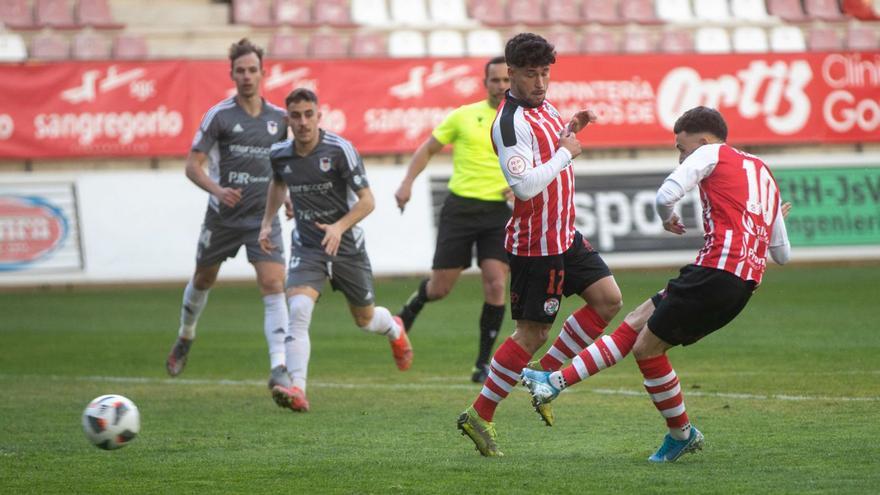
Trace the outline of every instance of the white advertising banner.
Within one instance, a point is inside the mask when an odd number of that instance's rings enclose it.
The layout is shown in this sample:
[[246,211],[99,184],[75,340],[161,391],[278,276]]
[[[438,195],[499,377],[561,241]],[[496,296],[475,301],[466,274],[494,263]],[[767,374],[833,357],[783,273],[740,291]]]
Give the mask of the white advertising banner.
[[[0,286],[105,283],[184,282],[194,270],[196,246],[209,196],[185,178],[183,171],[141,171],[84,172],[75,174],[0,174]],[[676,163],[672,153],[669,160],[617,161],[576,161],[577,227],[592,243],[611,267],[678,266],[691,262],[702,241],[699,200],[695,195],[682,202],[682,215],[689,234],[678,238],[663,231],[653,211],[653,196],[659,183]],[[787,222],[795,261],[880,258],[880,157],[867,155],[803,157],[794,155],[769,158],[785,199],[793,201],[794,208]],[[413,197],[403,213],[398,210],[393,195],[405,173],[405,166],[372,166],[367,169],[377,208],[362,223],[374,272],[378,276],[421,274],[430,271],[434,251],[437,219],[451,168],[447,165],[432,165],[415,181]],[[253,280],[253,271],[241,249],[237,256],[223,264],[220,280]],[[842,216],[858,215],[859,221],[845,231],[817,214],[837,212]],[[292,221],[283,221],[285,245],[289,250]],[[838,191],[834,184],[848,185]]]

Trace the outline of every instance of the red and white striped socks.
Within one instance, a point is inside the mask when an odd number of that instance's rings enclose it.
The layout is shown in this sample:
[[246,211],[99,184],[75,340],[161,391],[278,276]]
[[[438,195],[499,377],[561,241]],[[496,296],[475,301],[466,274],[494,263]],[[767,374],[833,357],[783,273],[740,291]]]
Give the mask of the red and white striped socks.
[[636,362],[645,378],[644,385],[655,406],[665,419],[671,436],[678,440],[685,440],[689,438],[691,426],[687,415],[679,381],[665,354]]
[[544,370],[551,371],[559,370],[566,361],[572,358],[588,346],[593,343],[595,339],[601,336],[607,324],[592,307],[585,305],[568,317],[564,323],[559,335],[540,362]]
[[634,344],[638,335],[625,321],[611,335],[603,335],[573,358],[571,364],[558,372],[551,374],[551,382],[559,388],[568,387],[598,373],[605,368],[611,367],[628,355]]
[[472,405],[481,418],[487,421],[491,421],[498,403],[507,396],[519,380],[521,371],[529,362],[531,355],[511,338],[507,338],[498,348],[492,358],[488,376],[479,395]]

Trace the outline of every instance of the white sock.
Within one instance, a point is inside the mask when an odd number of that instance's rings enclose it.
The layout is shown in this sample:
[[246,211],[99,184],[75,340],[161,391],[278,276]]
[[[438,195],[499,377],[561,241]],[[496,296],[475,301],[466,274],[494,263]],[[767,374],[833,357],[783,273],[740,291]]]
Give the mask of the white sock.
[[199,317],[206,304],[210,289],[203,290],[199,290],[195,288],[192,280],[190,280],[185,288],[183,297],[180,321],[179,336],[191,340],[195,338],[195,328]]
[[396,340],[400,335],[401,330],[393,318],[390,312],[386,307],[374,307],[374,314],[372,319],[366,327],[361,327],[361,329],[369,333],[379,334],[388,336],[389,340]]
[[310,345],[309,328],[315,301],[303,294],[298,294],[288,298],[289,314],[289,331],[285,338],[286,366],[291,377],[292,385],[305,391],[310,353]]
[[285,365],[285,338],[288,331],[288,310],[285,301],[285,296],[282,292],[263,296],[264,310],[264,331],[268,346],[270,359],[270,370],[278,366]]
[[671,436],[675,439],[680,441],[687,440],[690,436],[691,429],[692,427],[690,423],[687,424],[679,428],[680,427],[669,428],[669,432]]

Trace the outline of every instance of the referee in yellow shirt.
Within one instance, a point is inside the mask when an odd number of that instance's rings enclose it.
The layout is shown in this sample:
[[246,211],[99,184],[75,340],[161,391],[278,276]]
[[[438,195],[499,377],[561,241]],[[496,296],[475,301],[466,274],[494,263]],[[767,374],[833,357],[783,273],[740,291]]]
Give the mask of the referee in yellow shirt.
[[480,384],[486,379],[492,348],[503,321],[505,309],[505,288],[508,271],[508,258],[504,246],[505,226],[511,215],[507,201],[512,198],[491,143],[491,129],[498,106],[509,86],[507,68],[503,55],[489,60],[485,67],[484,85],[487,91],[487,99],[460,107],[450,113],[413,155],[404,178],[395,195],[401,212],[411,197],[413,181],[426,167],[430,159],[447,144],[453,144],[453,174],[448,183],[449,195],[442,206],[431,276],[420,283],[418,290],[409,298],[399,314],[407,331],[411,329],[415,319],[425,303],[441,299],[449,294],[463,270],[471,266],[474,244],[482,275],[484,302],[479,324],[480,331],[479,350],[471,380]]

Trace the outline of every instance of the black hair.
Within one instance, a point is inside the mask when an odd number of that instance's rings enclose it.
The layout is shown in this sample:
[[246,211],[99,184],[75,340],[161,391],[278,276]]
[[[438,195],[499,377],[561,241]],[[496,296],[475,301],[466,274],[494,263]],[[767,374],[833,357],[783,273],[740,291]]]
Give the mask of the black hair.
[[714,109],[703,106],[698,106],[686,111],[677,120],[674,125],[673,132],[677,134],[683,131],[689,133],[695,133],[706,132],[711,134],[723,141],[727,141],[728,130],[727,125],[721,113]]
[[297,103],[303,101],[312,102],[317,105],[318,101],[318,97],[312,90],[305,88],[296,88],[288,94],[288,95],[285,99],[285,106],[288,107],[292,103]]
[[484,71],[485,75],[484,80],[487,80],[489,75],[489,66],[497,64],[505,63],[505,56],[496,56],[491,59],[485,64]]
[[229,57],[231,68],[234,64],[234,61],[240,57],[252,53],[257,55],[261,67],[262,67],[263,55],[264,53],[263,49],[254,44],[246,38],[243,38],[230,46],[229,53]]
[[521,68],[530,67],[541,67],[556,63],[556,54],[554,45],[550,43],[541,36],[531,33],[521,33],[508,40],[505,49],[505,60],[509,66]]

